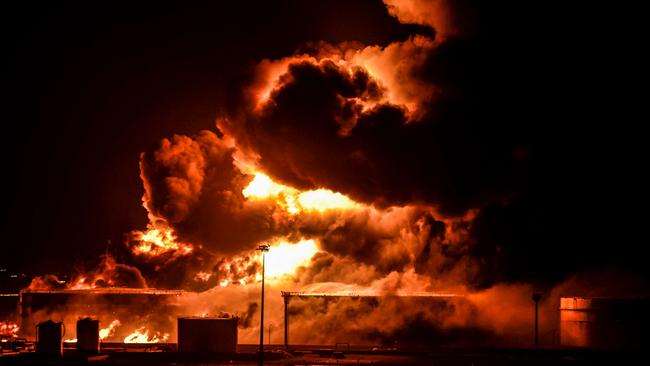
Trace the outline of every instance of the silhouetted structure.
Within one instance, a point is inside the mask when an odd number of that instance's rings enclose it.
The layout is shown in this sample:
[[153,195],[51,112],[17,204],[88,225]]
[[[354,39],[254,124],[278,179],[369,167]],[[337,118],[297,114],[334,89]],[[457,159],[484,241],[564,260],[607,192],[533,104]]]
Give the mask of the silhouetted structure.
[[462,296],[454,294],[430,292],[410,292],[400,291],[393,293],[380,293],[364,291],[349,291],[327,292],[313,292],[291,291],[280,291],[284,300],[284,337],[285,349],[289,350],[289,313],[288,308],[291,297],[302,298],[326,298],[335,299],[340,298],[363,299],[376,300],[382,298],[398,297],[401,298],[415,298],[428,299],[441,305],[447,304],[450,300],[462,298]]
[[235,353],[238,340],[237,318],[220,318],[198,317],[178,317],[178,352],[206,353]]
[[643,348],[648,346],[648,329],[650,329],[650,299],[585,298],[581,297],[562,297],[560,303],[560,342],[563,347],[572,347],[602,349],[614,349]]

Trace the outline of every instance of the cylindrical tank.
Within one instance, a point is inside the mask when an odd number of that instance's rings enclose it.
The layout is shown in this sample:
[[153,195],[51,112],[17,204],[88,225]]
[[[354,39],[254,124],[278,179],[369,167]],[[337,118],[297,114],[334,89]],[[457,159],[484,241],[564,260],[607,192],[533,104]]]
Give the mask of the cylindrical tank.
[[51,320],[39,323],[37,327],[37,337],[36,352],[56,356],[62,356],[62,340],[64,333],[63,322],[55,322]]
[[88,318],[78,319],[76,327],[77,331],[77,350],[81,352],[94,353],[99,352],[99,321],[96,319]]
[[237,326],[237,318],[219,318],[197,317],[178,317],[178,352],[184,352],[207,353],[235,353],[236,351],[238,333]]
[[560,301],[560,342],[563,347],[576,348],[617,349],[642,347],[647,346],[647,338],[646,334],[650,321],[647,310],[650,303],[648,299],[587,298],[581,297],[562,297]]

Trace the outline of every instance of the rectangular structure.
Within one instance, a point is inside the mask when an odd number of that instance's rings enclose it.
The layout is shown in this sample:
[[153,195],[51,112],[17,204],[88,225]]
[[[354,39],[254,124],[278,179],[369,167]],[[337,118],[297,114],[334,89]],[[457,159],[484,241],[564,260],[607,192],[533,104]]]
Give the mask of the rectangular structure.
[[237,318],[218,318],[196,317],[178,317],[178,352],[206,353],[235,353],[238,340]]

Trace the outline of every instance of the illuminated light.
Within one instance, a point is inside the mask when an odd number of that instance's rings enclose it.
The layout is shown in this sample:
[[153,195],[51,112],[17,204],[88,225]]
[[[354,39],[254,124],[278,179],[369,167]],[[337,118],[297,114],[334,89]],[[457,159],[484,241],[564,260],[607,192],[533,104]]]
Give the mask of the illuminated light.
[[161,335],[158,331],[154,334],[149,335],[149,330],[144,327],[140,328],[135,330],[135,331],[124,338],[124,343],[158,343],[167,341],[170,338],[168,332]]
[[266,278],[279,277],[285,275],[290,275],[294,274],[298,267],[306,265],[318,251],[318,247],[314,241],[310,239],[301,241],[295,244],[291,244],[286,242],[281,242],[278,244],[272,245],[266,255]]
[[222,281],[221,280],[220,285],[221,287],[225,287],[228,286],[229,282],[227,279]]
[[77,341],[76,337],[75,339],[66,339],[62,342],[67,343],[76,343]]
[[99,331],[99,336],[100,340],[103,340],[114,335],[115,333],[116,328],[122,324],[119,320],[115,320],[106,328],[104,328]]

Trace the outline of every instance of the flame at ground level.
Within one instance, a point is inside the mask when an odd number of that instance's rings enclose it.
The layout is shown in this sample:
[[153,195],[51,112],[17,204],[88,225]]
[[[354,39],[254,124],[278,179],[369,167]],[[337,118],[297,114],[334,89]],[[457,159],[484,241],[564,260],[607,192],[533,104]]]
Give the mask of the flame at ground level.
[[106,328],[104,328],[99,331],[99,337],[102,341],[103,340],[114,335],[115,333],[116,328],[122,324],[119,320],[115,320]]
[[0,321],[0,335],[16,337],[20,329],[20,328],[17,323],[12,322],[8,321]]
[[167,341],[170,337],[169,333],[165,333],[161,334],[160,332],[153,332],[149,330],[144,327],[142,327],[137,329],[133,332],[124,338],[124,343],[158,343]]

